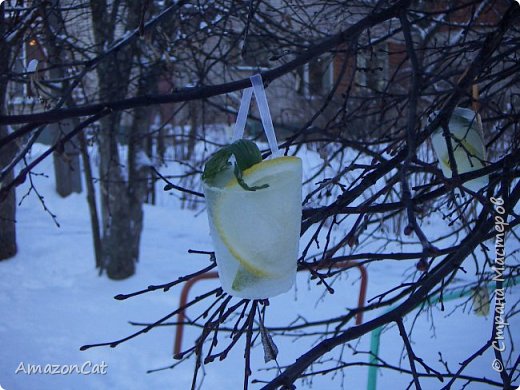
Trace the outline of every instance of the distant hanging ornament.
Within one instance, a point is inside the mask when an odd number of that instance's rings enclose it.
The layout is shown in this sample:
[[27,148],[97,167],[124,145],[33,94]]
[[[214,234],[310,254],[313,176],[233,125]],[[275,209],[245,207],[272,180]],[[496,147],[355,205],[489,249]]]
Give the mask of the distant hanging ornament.
[[[471,172],[483,168],[486,161],[486,152],[480,115],[469,109],[457,107],[454,111],[448,125],[454,159],[456,163],[458,173],[461,174]],[[432,143],[443,173],[446,178],[451,178],[452,174],[447,143],[442,128],[438,128],[432,135]],[[488,175],[484,175],[466,182],[462,185],[473,191],[477,192],[484,187],[488,185]]]

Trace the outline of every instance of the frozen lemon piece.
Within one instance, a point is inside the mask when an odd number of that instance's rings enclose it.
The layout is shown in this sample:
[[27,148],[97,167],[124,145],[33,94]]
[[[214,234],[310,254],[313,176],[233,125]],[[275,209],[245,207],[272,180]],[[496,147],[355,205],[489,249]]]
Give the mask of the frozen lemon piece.
[[224,289],[233,294],[250,298],[265,298],[287,290],[291,287],[295,277],[301,221],[301,208],[302,164],[300,159],[295,157],[280,157],[270,160],[266,160],[254,165],[243,172],[242,178],[249,187],[261,187],[267,183],[268,187],[251,191],[244,190],[237,180],[230,172],[231,168],[220,174],[228,180],[215,180],[212,186],[204,185],[209,214],[210,226],[215,245],[219,273]]
[[233,290],[239,292],[243,290],[244,288],[251,287],[256,284],[261,282],[261,277],[255,275],[242,266],[239,266],[237,271],[233,280],[232,287]]
[[215,208],[214,221],[218,233],[230,251],[245,269],[256,276],[281,276],[291,268],[286,259],[296,259],[298,247],[294,241],[295,236],[299,238],[301,219],[301,160],[294,157],[283,157],[271,160],[267,160],[255,165],[244,172],[244,181],[250,186],[260,186],[268,183],[269,187],[254,192],[244,191],[234,176],[225,187],[225,195],[221,197]]

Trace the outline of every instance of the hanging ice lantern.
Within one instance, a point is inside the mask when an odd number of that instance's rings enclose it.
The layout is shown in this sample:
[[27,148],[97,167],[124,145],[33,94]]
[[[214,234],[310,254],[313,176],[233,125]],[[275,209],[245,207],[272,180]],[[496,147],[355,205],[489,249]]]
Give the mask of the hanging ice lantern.
[[[203,176],[203,187],[206,200],[211,236],[214,244],[219,276],[224,291],[235,296],[251,299],[262,299],[274,296],[289,290],[295,282],[302,211],[302,161],[296,157],[279,156],[278,148],[261,77],[257,75],[251,78],[264,129],[272,152],[272,159],[262,160],[258,147],[252,141],[241,140],[243,134],[252,93],[252,89],[248,88],[244,92],[234,134],[234,142],[215,153],[206,164]],[[235,161],[231,164],[232,155]]]
[[[455,108],[449,123],[449,131],[451,135],[451,143],[458,173],[460,174],[469,172],[483,168],[486,157],[481,120],[480,116],[470,109],[462,108]],[[452,178],[448,149],[442,128],[438,128],[432,135],[432,143],[444,176],[448,178]],[[472,191],[477,192],[488,184],[488,176],[486,175],[465,182],[463,185]]]

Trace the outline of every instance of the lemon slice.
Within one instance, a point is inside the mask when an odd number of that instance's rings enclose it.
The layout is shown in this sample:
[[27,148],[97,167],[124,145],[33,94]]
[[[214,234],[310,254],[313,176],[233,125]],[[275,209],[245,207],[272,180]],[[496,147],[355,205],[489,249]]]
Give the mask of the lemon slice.
[[291,272],[295,273],[301,222],[301,212],[302,163],[300,159],[295,157],[281,157],[270,160],[265,160],[244,171],[242,177],[249,187],[267,185],[269,187],[253,191],[247,191],[242,188],[235,177],[229,172],[223,172],[222,177],[216,180],[213,186],[205,189],[212,231],[226,248],[219,251],[219,245],[216,245],[216,252],[219,268],[226,268],[226,263],[234,262],[238,267],[227,267],[234,270],[232,289],[239,291],[248,285],[257,283],[266,278],[282,278]]

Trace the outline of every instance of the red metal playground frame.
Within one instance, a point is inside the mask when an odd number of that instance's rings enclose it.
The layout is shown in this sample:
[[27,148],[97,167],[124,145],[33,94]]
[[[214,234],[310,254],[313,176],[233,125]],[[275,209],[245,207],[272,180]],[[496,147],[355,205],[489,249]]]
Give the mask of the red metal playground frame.
[[[329,264],[320,267],[316,267],[316,269],[321,269],[330,267],[335,268],[347,269],[352,268],[359,268],[361,279],[358,301],[358,308],[363,308],[365,303],[368,280],[368,274],[366,268],[361,264],[352,260],[346,260],[330,265]],[[207,273],[199,275],[187,281],[183,287],[180,298],[179,307],[183,307],[187,304],[189,293],[194,284],[206,279],[214,279],[218,278],[218,272],[207,272]],[[186,317],[185,310],[181,310],[178,314],[177,321],[176,332],[173,351],[175,356],[176,355],[181,352],[184,327],[184,322]],[[356,325],[360,325],[363,320],[363,312],[359,311],[356,315]]]

